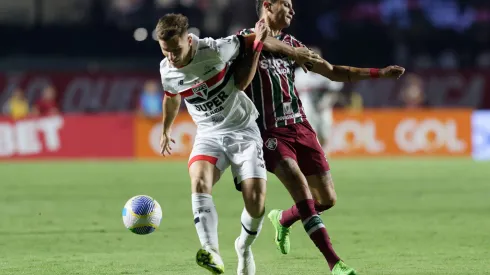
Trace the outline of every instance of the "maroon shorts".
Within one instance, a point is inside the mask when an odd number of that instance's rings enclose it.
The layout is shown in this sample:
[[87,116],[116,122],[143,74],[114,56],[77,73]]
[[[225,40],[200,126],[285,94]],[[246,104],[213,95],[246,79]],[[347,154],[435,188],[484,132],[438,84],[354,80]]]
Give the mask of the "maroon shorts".
[[266,163],[266,167],[269,172],[273,172],[279,162],[284,159],[291,158],[297,162],[301,170],[305,176],[320,174],[330,170],[325,154],[318,140],[315,132],[309,123],[306,121],[301,123],[269,129],[262,132],[262,137],[264,144],[264,158]]

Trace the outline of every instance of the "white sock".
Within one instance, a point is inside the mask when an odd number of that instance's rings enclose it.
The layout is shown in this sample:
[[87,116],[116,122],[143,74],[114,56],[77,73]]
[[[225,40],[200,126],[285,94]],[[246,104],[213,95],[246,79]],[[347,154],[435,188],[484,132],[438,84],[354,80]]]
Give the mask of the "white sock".
[[200,193],[192,194],[192,208],[194,215],[194,221],[198,236],[202,247],[209,245],[210,247],[219,251],[218,238],[218,215],[211,195],[207,194]]
[[238,245],[242,249],[248,249],[253,243],[258,236],[261,230],[264,216],[263,214],[261,218],[254,218],[249,215],[248,211],[244,207],[241,217],[241,225],[242,225],[240,237]]

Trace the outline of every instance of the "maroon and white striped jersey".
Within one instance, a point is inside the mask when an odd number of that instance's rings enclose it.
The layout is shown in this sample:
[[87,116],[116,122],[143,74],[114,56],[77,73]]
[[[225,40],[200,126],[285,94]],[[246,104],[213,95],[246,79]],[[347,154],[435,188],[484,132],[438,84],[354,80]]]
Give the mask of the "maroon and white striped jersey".
[[[294,61],[284,55],[262,51],[259,62],[257,71],[252,82],[246,90],[247,95],[250,97],[259,112],[259,117],[257,121],[258,126],[263,130],[299,123],[305,121],[306,117],[302,107],[302,103],[294,84],[296,66]],[[275,38],[293,47],[304,47],[304,45],[295,38],[288,34],[282,33]],[[244,29],[238,34],[245,35],[255,32],[254,29]]]
[[233,35],[225,38],[215,40],[211,38],[200,39],[192,34],[192,43],[197,49],[191,62],[183,68],[174,68],[165,58],[160,64],[161,77],[166,96],[174,96],[179,94],[184,98],[188,111],[196,125],[198,134],[225,134],[229,132],[246,128],[255,124],[259,113],[252,102],[243,91],[239,91],[235,86],[232,67],[232,62],[244,49],[244,41],[242,36]]

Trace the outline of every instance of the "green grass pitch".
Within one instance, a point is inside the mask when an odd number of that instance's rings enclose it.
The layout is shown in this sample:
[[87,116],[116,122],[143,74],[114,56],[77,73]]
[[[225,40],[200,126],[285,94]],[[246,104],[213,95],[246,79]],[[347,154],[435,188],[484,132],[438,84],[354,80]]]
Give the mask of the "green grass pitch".
[[[143,275],[158,274],[207,274],[195,264],[194,257],[199,245],[193,222],[190,200],[190,187],[185,163],[151,162],[87,162],[66,161],[62,162],[0,162],[0,274],[16,275],[129,274]],[[362,274],[371,275],[401,275],[438,274],[451,275],[490,274],[490,163],[474,163],[468,159],[423,159],[357,160],[343,159],[331,161],[338,197],[338,204],[322,216],[337,251],[342,258]],[[292,229],[292,252],[284,257],[275,248],[271,226],[266,219],[261,235],[254,246],[258,275],[315,274],[329,274],[328,267],[299,224]],[[240,230],[241,196],[235,189],[228,172],[216,186],[214,196],[219,214],[219,231],[221,252],[226,266],[226,274],[236,274],[236,261],[233,243]],[[145,236],[138,236],[125,229],[122,223],[121,211],[125,201],[136,194],[147,194],[157,199],[162,206],[164,215],[161,226],[155,233]],[[292,202],[282,185],[271,174],[268,186],[267,209],[289,207]]]

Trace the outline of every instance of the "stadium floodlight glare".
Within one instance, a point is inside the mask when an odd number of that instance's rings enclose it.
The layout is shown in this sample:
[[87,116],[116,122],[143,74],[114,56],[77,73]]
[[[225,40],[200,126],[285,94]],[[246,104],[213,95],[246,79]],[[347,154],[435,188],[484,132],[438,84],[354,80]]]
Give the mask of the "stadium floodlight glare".
[[133,36],[135,40],[140,42],[146,40],[148,36],[148,31],[144,28],[137,28],[134,32]]

